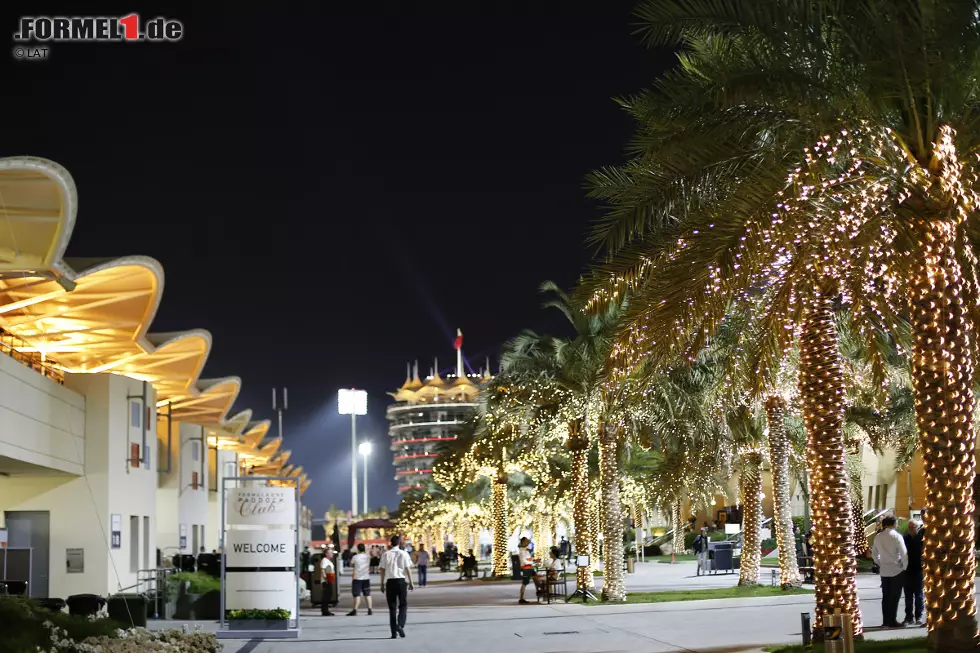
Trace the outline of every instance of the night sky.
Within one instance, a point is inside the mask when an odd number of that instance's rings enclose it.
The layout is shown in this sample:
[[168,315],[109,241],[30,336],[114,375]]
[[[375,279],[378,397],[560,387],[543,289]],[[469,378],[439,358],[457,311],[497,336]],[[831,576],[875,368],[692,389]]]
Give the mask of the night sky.
[[[285,445],[314,481],[305,499],[319,517],[330,504],[349,509],[349,418],[336,415],[336,390],[343,386],[369,390],[369,415],[359,421],[359,432],[377,443],[369,474],[372,507],[398,505],[383,410],[404,378],[406,361],[418,359],[424,375],[437,355],[444,374],[456,363],[452,343],[457,326],[465,333],[464,353],[475,369],[521,328],[558,329],[561,321],[541,310],[537,286],[548,278],[570,287],[590,260],[583,234],[600,209],[584,197],[582,176],[594,167],[621,161],[632,123],[610,98],[647,87],[671,60],[666,53],[647,51],[632,34],[631,1],[605,0],[580,7],[573,3],[371,3],[372,15],[341,13],[334,2],[260,3],[276,12],[255,10],[252,3],[197,2],[194,6],[75,2],[62,9],[31,2],[31,15],[165,15],[182,21],[187,35],[179,44],[53,44],[48,62],[24,62],[0,52],[4,97],[0,156],[29,154],[53,159],[68,168],[78,186],[79,212],[68,256],[145,255],[161,260],[167,276],[162,304],[151,331],[164,332],[199,327],[209,329],[215,342],[202,378],[238,375],[244,382],[235,411],[251,407],[257,418],[271,418],[271,387],[288,386],[290,403],[285,418]],[[14,34],[18,16],[7,13],[0,32]]]

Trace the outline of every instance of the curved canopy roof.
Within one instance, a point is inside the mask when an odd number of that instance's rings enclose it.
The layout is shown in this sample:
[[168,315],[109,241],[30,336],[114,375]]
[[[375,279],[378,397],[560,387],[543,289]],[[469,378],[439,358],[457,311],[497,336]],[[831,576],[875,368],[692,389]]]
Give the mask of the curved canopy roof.
[[74,183],[67,170],[50,160],[32,157],[0,158],[0,328],[15,339],[13,349],[39,355],[46,364],[70,373],[115,373],[151,383],[157,392],[158,408],[167,408],[174,420],[198,424],[210,429],[210,440],[220,448],[231,448],[264,464],[277,457],[281,468],[290,455],[280,453],[281,440],[264,441],[270,422],[251,422],[251,410],[227,417],[241,390],[240,378],[200,379],[211,348],[211,334],[203,329],[157,334],[149,331],[160,304],[165,280],[161,263],[146,256],[66,262],[64,256],[75,222],[78,201]]
[[0,255],[0,276],[27,272],[51,278],[70,278],[70,270],[63,264],[63,256],[73,229],[77,210],[77,194],[74,182],[67,170],[52,161],[35,157],[12,157],[0,159]]

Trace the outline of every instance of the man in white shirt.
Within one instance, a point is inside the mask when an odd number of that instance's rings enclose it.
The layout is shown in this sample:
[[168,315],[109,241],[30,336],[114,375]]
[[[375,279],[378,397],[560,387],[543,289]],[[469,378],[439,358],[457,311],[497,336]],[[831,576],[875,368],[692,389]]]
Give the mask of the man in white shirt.
[[534,575],[533,562],[529,548],[530,540],[526,537],[521,537],[519,545],[518,553],[521,571],[522,582],[519,601],[520,604],[530,604],[525,598],[526,588],[531,581]]
[[412,564],[408,553],[399,547],[401,543],[400,536],[391,536],[391,548],[382,555],[380,563],[381,582],[384,588],[389,609],[391,636],[394,640],[397,636],[406,637],[404,629],[407,617],[407,591],[414,589],[410,572]]
[[352,579],[352,592],[354,599],[354,606],[352,611],[347,614],[347,616],[356,616],[362,595],[364,596],[368,607],[368,615],[373,615],[370,580],[370,557],[365,551],[365,546],[362,542],[357,545],[358,553],[351,557]]
[[895,530],[896,518],[890,514],[882,519],[883,530],[875,536],[872,549],[874,560],[880,568],[882,595],[882,607],[884,627],[893,628],[900,628],[904,625],[897,622],[897,610],[904,584],[905,572],[908,566],[908,553],[903,537]]
[[335,616],[330,610],[330,603],[333,598],[336,581],[335,565],[333,561],[334,553],[334,548],[333,544],[328,544],[323,546],[323,556],[320,562],[321,596],[321,616]]

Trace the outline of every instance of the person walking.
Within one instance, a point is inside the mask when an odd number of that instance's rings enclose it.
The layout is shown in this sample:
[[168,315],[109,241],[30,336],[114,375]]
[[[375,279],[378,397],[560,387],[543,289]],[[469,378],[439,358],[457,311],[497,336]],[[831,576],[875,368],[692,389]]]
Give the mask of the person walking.
[[391,548],[381,556],[380,564],[381,581],[384,588],[389,611],[391,635],[391,640],[399,636],[406,638],[405,628],[407,617],[407,592],[415,590],[410,573],[411,563],[409,555],[400,547],[401,541],[399,535],[391,536]]
[[904,587],[905,605],[905,619],[903,623],[907,625],[911,624],[922,625],[922,618],[924,607],[922,557],[923,547],[923,535],[922,524],[916,520],[911,520],[908,525],[908,534],[904,537],[904,541],[908,556],[908,563],[905,575]]
[[429,563],[429,553],[423,548],[417,552],[417,559],[418,579],[420,587],[425,587],[427,584],[427,570]]
[[709,539],[707,527],[703,527],[700,533],[695,539],[692,544],[693,551],[695,552],[697,559],[697,570],[696,575],[707,574],[709,571]]
[[534,574],[533,561],[531,554],[528,548],[529,540],[527,537],[522,537],[519,542],[519,547],[518,552],[522,583],[520,593],[519,604],[529,604],[530,602],[525,599],[526,588],[533,578]]
[[356,616],[362,595],[367,605],[369,616],[373,614],[371,593],[370,566],[370,558],[365,551],[365,546],[362,542],[357,545],[358,553],[351,557],[350,562],[352,570],[352,594],[354,598],[354,605],[352,611],[347,614],[347,616]]
[[892,515],[887,515],[882,520],[882,530],[875,536],[872,550],[875,563],[879,566],[881,578],[883,623],[885,628],[901,628],[905,625],[897,622],[898,603],[905,583],[905,572],[910,560],[903,537],[895,530],[896,518]]

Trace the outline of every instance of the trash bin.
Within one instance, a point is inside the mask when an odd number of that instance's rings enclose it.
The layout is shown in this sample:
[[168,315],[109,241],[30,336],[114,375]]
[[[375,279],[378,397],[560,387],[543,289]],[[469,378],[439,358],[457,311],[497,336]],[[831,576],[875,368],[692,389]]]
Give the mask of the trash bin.
[[69,596],[66,602],[69,609],[69,614],[76,616],[88,616],[97,614],[106,603],[104,598],[98,595],[88,594],[81,594]]
[[55,612],[61,612],[66,606],[66,600],[59,598],[38,598],[33,600],[40,607]]
[[142,594],[116,594],[108,598],[107,605],[107,610],[109,618],[125,626],[132,627],[146,627],[148,612],[148,598]]
[[634,569],[635,561],[633,557],[627,557],[626,561],[627,573],[634,574]]
[[521,566],[520,562],[520,558],[518,554],[511,554],[512,574],[512,580],[522,580]]
[[6,580],[1,582],[4,587],[2,593],[6,595],[17,596],[27,596],[28,581],[20,580]]

